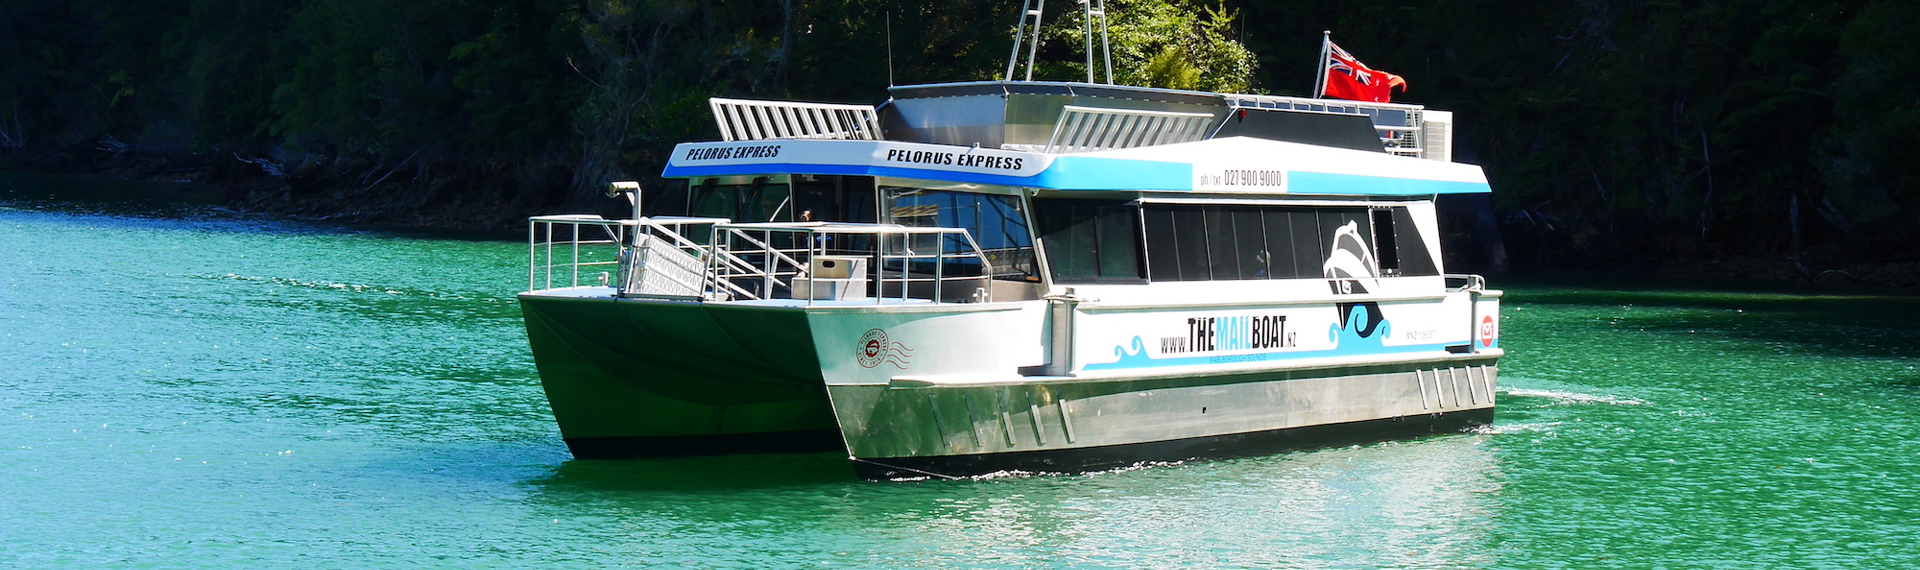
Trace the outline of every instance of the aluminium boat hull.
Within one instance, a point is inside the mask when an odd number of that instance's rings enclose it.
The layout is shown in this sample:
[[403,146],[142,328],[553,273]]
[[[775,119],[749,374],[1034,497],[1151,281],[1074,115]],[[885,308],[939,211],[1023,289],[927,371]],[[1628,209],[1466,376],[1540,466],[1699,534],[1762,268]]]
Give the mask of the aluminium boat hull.
[[[1345,363],[1320,360],[1229,370],[1143,370],[1051,377],[996,374],[1024,352],[988,350],[987,331],[1038,330],[1044,316],[1044,303],[895,306],[793,306],[624,299],[578,293],[521,295],[529,335],[545,388],[566,442],[577,458],[600,458],[741,452],[845,451],[859,476],[873,480],[976,476],[1005,471],[1060,473],[1123,467],[1134,463],[1262,454],[1285,450],[1455,432],[1491,422],[1499,352],[1425,351]],[[889,331],[898,362],[862,356],[873,331]],[[976,368],[975,372],[917,377],[901,373],[922,368],[946,370]],[[1002,336],[998,344],[1038,346],[1040,339]]]
[[1236,374],[1099,380],[1070,378],[1036,379],[1031,382],[981,385],[908,383],[829,387],[858,472],[868,480],[975,476],[1005,471],[1060,473],[1124,467],[1136,463],[1265,454],[1279,451],[1456,432],[1492,422],[1496,370],[1493,357],[1462,357],[1354,367],[1260,371]]
[[578,458],[596,458],[768,451],[822,451],[843,447],[828,401],[803,314],[738,304],[709,304],[615,298],[608,289],[605,296],[586,291],[520,295],[529,340],[546,394],[569,449]]
[[1466,432],[1493,423],[1494,409],[1489,407],[1450,413],[1282,428],[1253,432],[1239,432],[1182,439],[1104,446],[1015,452],[855,460],[854,469],[861,478],[874,481],[981,476],[1008,473],[1049,474],[1070,473],[1197,460],[1249,457],[1297,451]]

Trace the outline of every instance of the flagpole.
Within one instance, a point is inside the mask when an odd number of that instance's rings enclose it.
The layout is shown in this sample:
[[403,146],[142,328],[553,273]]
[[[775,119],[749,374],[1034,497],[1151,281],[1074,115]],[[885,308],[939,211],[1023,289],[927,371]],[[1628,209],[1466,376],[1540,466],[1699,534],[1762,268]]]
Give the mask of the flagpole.
[[1324,30],[1322,48],[1320,52],[1319,61],[1316,67],[1315,85],[1313,98],[1323,98],[1328,68],[1330,49],[1330,30]]

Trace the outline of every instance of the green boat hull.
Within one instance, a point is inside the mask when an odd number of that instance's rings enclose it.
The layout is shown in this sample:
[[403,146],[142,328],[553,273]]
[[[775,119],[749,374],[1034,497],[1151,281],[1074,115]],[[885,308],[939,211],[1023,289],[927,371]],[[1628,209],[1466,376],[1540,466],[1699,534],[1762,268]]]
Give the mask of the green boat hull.
[[794,308],[592,297],[525,294],[520,297],[530,343],[547,397],[563,436],[576,458],[596,458],[761,451],[817,451],[843,447],[823,382],[804,310]]

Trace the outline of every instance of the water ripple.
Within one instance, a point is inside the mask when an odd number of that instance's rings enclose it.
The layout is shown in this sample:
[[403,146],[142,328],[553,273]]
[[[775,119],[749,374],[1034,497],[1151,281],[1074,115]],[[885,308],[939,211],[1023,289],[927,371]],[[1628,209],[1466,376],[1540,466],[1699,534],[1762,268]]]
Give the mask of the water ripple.
[[1305,568],[1920,567],[1920,526],[1910,512],[1920,501],[1920,340],[1911,300],[1868,296],[1816,296],[1686,291],[1595,291],[1566,286],[1510,286],[1506,298],[1497,422],[1470,433],[1222,461],[1149,464],[1084,475],[1000,474],[976,479],[875,484],[856,480],[843,454],[782,454],[605,461],[571,460],[549,413],[512,295],[525,285],[525,244],[424,238],[214,216],[186,219],[7,205],[0,208],[0,504],[0,567],[440,567]]
[[1556,390],[1509,388],[1499,392],[1518,397],[1541,398],[1553,399],[1557,404],[1588,404],[1593,403],[1615,405],[1642,405],[1647,403],[1639,399],[1618,397],[1610,395],[1596,395]]

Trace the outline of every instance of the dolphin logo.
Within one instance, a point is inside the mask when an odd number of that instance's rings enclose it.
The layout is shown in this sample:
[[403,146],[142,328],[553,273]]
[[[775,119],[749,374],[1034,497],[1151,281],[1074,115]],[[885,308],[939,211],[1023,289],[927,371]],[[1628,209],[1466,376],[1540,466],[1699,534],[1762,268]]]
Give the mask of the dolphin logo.
[[1335,231],[1332,241],[1333,245],[1323,265],[1323,276],[1328,279],[1333,292],[1339,294],[1367,293],[1378,289],[1376,262],[1371,248],[1359,230],[1357,221],[1349,221]]

